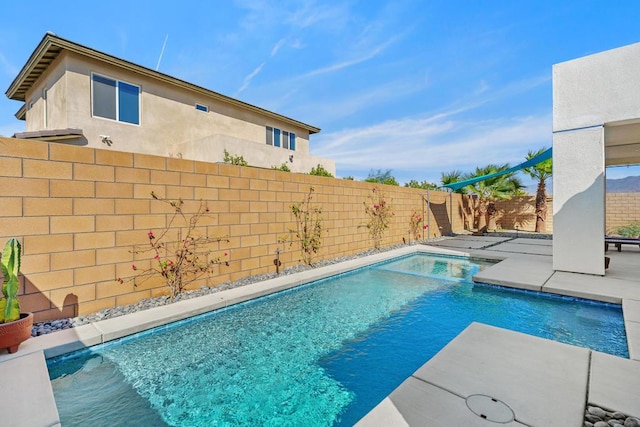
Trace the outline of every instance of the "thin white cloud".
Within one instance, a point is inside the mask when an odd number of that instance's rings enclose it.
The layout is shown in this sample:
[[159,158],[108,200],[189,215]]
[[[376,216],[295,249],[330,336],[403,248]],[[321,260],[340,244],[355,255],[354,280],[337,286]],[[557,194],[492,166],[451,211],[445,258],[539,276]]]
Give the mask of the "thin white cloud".
[[337,23],[348,19],[349,14],[348,12],[347,5],[328,7],[326,5],[318,4],[314,2],[308,2],[308,3],[288,16],[287,23],[301,29],[306,29],[321,22],[325,23]]
[[273,47],[270,54],[270,57],[274,57],[278,52],[282,46],[283,46],[287,39],[283,38],[279,40]]
[[404,98],[413,94],[424,91],[427,87],[427,82],[422,78],[413,78],[407,77],[402,79],[375,86],[367,89],[358,93],[350,93],[348,97],[340,100],[322,101],[312,101],[299,106],[293,111],[294,115],[303,117],[308,116],[314,117],[314,122],[321,123],[331,122],[336,119],[343,119],[350,116],[355,113],[365,110],[370,106],[383,105],[388,102]]
[[481,80],[479,84],[477,89],[474,91],[475,95],[480,95],[488,91],[490,88],[489,84],[484,80]]
[[396,41],[399,38],[396,36],[389,39],[383,43],[376,46],[369,52],[358,57],[320,68],[304,74],[299,78],[306,78],[328,73],[330,73],[365,62],[376,57]]
[[425,174],[421,179],[430,175],[438,177],[439,173],[454,169],[469,171],[477,166],[492,163],[515,163],[523,159],[529,149],[536,149],[543,145],[550,146],[551,134],[551,115],[547,113],[533,116],[505,118],[475,121],[456,120],[451,114],[445,113],[429,117],[394,120],[371,126],[331,133],[314,141],[314,154],[335,159],[339,170],[360,171],[367,171],[372,168],[391,169],[400,172],[404,170],[420,170]]
[[263,62],[257,67],[248,75],[244,78],[243,83],[242,85],[234,95],[235,96],[237,96],[248,87],[253,79],[260,73],[263,68],[265,64],[265,62]]
[[[257,31],[268,28],[283,20],[291,26],[295,28],[302,29],[309,27],[323,20],[329,19],[336,14],[335,9],[320,8],[312,2],[308,2],[295,11],[290,13],[284,8],[278,9],[264,2],[253,2],[239,1],[238,4],[249,11],[243,20],[241,24],[244,28],[253,31]],[[242,86],[236,91],[235,96],[247,89],[251,82],[262,70],[268,61],[265,61],[244,78]],[[271,49],[269,56],[271,58],[275,57],[295,32],[291,30],[290,34],[279,39]],[[298,49],[302,47],[302,43],[299,39],[295,39],[292,43],[292,47]]]

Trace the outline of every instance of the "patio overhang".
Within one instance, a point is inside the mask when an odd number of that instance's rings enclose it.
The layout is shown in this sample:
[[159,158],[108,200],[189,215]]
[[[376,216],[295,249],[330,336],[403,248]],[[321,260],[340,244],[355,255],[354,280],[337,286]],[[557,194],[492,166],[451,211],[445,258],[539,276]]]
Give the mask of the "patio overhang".
[[640,164],[640,119],[619,121],[605,124],[605,166],[623,166],[627,165]]

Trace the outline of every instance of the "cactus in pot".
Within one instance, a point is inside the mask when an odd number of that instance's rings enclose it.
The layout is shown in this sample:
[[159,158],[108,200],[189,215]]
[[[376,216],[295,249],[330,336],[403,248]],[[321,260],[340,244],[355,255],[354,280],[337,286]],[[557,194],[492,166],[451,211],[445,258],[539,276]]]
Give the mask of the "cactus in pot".
[[19,284],[18,275],[20,268],[21,245],[16,238],[12,238],[6,243],[2,253],[1,262],[0,266],[3,274],[2,295],[0,299],[0,323],[5,323],[12,322],[20,318],[20,305],[17,295],[19,288]]

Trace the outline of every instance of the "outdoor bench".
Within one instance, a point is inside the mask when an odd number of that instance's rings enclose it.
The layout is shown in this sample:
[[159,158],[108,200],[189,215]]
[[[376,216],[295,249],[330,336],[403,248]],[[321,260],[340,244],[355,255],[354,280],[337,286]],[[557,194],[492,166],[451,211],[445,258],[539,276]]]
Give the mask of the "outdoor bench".
[[633,238],[615,237],[611,237],[605,236],[605,251],[608,251],[609,247],[609,244],[614,244],[619,252],[621,252],[621,248],[623,244],[632,244],[640,246],[640,238]]

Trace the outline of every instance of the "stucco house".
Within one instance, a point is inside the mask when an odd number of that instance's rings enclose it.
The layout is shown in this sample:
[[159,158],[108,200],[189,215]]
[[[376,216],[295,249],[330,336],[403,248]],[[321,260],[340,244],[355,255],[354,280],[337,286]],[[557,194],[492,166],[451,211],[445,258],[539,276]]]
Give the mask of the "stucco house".
[[15,138],[44,140],[113,150],[183,158],[213,162],[223,162],[225,149],[233,156],[243,156],[250,165],[264,167],[279,166],[285,162],[293,172],[307,172],[318,163],[335,175],[335,161],[311,155],[309,145],[310,135],[320,132],[318,128],[204,88],[148,68],[70,41],[48,32],[40,42],[6,92],[9,98],[24,103],[16,114],[17,119],[26,120],[26,132],[14,134]]

